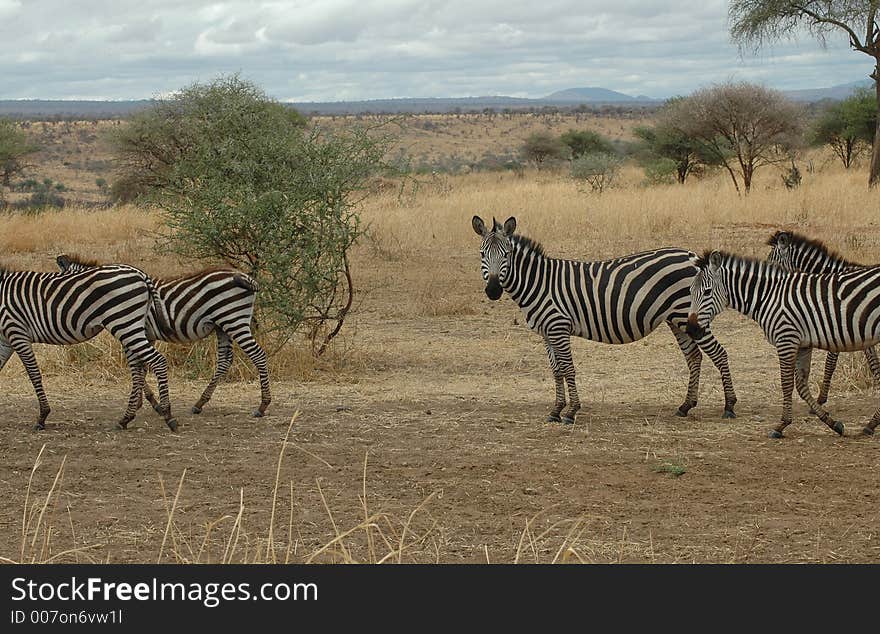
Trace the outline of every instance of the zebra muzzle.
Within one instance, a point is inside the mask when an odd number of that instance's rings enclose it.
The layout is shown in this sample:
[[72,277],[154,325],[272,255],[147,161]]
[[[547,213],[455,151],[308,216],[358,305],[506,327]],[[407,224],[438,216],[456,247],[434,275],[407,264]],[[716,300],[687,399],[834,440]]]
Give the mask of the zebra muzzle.
[[686,328],[687,335],[696,340],[703,338],[705,335],[705,329],[698,324],[698,315],[692,312],[689,316]]
[[485,289],[486,294],[492,301],[497,300],[501,297],[503,290],[500,284],[498,277],[494,276],[490,276],[487,285]]

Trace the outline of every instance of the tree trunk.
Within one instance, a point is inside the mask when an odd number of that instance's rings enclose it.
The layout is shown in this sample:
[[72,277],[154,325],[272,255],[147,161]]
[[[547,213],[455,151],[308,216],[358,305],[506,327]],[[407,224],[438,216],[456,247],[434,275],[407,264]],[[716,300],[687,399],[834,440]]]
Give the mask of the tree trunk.
[[[869,183],[869,187],[874,187],[880,184],[880,114],[878,114],[877,123],[875,131],[870,169]],[[880,112],[880,57],[878,57],[873,75],[875,86],[876,96],[878,107],[878,112]]]

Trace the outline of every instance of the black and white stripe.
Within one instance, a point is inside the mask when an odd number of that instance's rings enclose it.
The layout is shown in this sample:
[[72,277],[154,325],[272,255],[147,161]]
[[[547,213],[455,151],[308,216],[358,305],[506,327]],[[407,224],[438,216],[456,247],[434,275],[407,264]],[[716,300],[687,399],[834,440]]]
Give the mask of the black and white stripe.
[[[515,233],[516,219],[510,217],[502,226],[495,220],[490,230],[478,216],[473,216],[472,227],[481,238],[481,270],[489,298],[497,301],[505,290],[524,312],[527,326],[543,336],[555,381],[556,399],[548,420],[572,423],[580,406],[570,345],[570,336],[577,336],[604,343],[621,344],[641,339],[665,322],[669,327],[685,357],[690,373],[687,395],[677,413],[683,417],[697,402],[702,352],[707,354],[721,373],[725,396],[724,418],[734,417],[735,396],[725,351],[711,333],[705,332],[696,340],[685,332],[690,303],[689,288],[698,271],[689,258],[695,254],[682,249],[665,248],[610,260],[589,262],[547,258],[540,244]],[[568,385],[569,406],[565,413],[565,389]]]
[[165,358],[153,348],[146,334],[146,319],[155,297],[151,281],[139,270],[126,266],[104,266],[70,275],[24,271],[0,270],[0,370],[15,351],[21,359],[37,395],[40,411],[36,429],[43,429],[50,409],[32,347],[33,343],[68,345],[86,341],[105,329],[121,342],[132,374],[132,389],[127,408],[118,425],[125,428],[141,405],[146,365],[153,367],[159,380],[160,405],[159,410],[172,430],[176,430],[177,422],[171,415],[167,381],[167,366]]
[[[150,341],[160,340],[175,343],[194,342],[215,333],[217,338],[217,365],[213,377],[192,409],[193,413],[199,414],[232,364],[232,342],[238,344],[258,370],[261,393],[261,404],[253,412],[254,416],[263,416],[271,401],[267,360],[267,356],[255,339],[251,328],[257,285],[251,277],[234,269],[214,268],[171,279],[152,278],[159,301],[150,311],[147,317],[147,335]],[[68,255],[60,255],[56,260],[62,271],[73,272],[87,270],[96,264]],[[145,385],[145,395],[154,407],[159,406],[149,388]]]
[[[771,437],[780,438],[784,429],[792,421],[792,388],[794,383],[799,394],[823,422],[840,435],[844,432],[844,425],[834,419],[811,395],[808,383],[812,348],[820,348],[834,352],[857,351],[876,344],[880,339],[880,267],[868,267],[840,273],[814,274],[788,271],[774,264],[715,251],[693,262],[701,269],[691,288],[692,312],[688,321],[688,332],[698,337],[715,316],[728,306],[754,319],[763,329],[767,340],[776,347],[779,360],[783,398],[783,410],[780,424],[770,433]],[[879,408],[863,432],[870,435],[880,420]]]
[[[837,273],[865,268],[864,265],[850,261],[832,252],[822,242],[811,239],[794,232],[779,231],[770,237],[767,243],[772,248],[767,260],[790,271],[799,271],[807,273]],[[822,382],[817,400],[818,404],[824,404],[827,400],[831,382],[838,360],[839,352],[827,352]],[[880,361],[873,346],[869,346],[864,353],[876,385],[880,386]]]

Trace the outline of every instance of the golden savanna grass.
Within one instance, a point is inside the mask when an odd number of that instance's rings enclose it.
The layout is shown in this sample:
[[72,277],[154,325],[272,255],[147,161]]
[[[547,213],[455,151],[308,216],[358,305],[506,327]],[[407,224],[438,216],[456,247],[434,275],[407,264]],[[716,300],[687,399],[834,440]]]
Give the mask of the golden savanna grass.
[[[3,486],[17,517],[0,555],[11,561],[349,562],[434,561],[877,561],[870,510],[855,518],[830,479],[855,480],[876,461],[869,444],[834,445],[813,420],[796,426],[802,438],[770,448],[762,445],[764,428],[777,411],[778,389],[772,353],[756,327],[723,315],[717,330],[729,352],[742,410],[736,426],[712,426],[721,399],[715,370],[706,362],[698,417],[682,426],[663,417],[683,394],[684,364],[667,333],[628,347],[575,343],[582,398],[590,403],[572,430],[540,423],[553,395],[540,339],[527,333],[514,306],[485,300],[471,216],[517,218],[520,231],[543,243],[549,255],[597,260],[670,244],[695,250],[721,248],[763,258],[767,235],[781,227],[820,237],[846,256],[865,262],[880,261],[880,191],[868,191],[864,169],[845,171],[819,153],[796,191],[783,188],[778,167],[763,168],[749,196],[738,196],[722,172],[679,185],[645,187],[640,169],[626,167],[616,187],[599,196],[580,189],[564,172],[482,173],[421,178],[417,186],[380,188],[361,205],[368,231],[351,258],[357,291],[354,311],[329,359],[313,361],[303,346],[292,345],[272,360],[273,414],[266,425],[248,426],[222,409],[223,398],[242,404],[255,396],[254,374],[239,358],[230,385],[220,387],[211,406],[230,420],[196,421],[177,438],[148,429],[113,437],[93,430],[81,441],[67,425],[40,442],[9,434],[14,473]],[[31,216],[8,214],[0,217],[0,265],[53,271],[55,254],[64,251],[135,264],[160,277],[198,267],[155,250],[154,234],[162,223],[157,211],[128,206],[98,210],[73,208]],[[74,412],[87,396],[115,405],[107,391],[125,392],[127,374],[118,344],[105,335],[70,348],[38,346],[38,356],[53,401]],[[111,487],[98,493],[76,476],[78,442],[131,460],[117,469],[148,492],[135,503]],[[163,347],[172,365],[173,389],[182,409],[212,373],[214,343],[193,347]],[[862,358],[844,354],[834,386],[835,403],[872,404]],[[37,403],[19,361],[12,360],[1,376],[8,396],[25,407],[9,425],[23,425]],[[772,487],[744,479],[766,468],[777,469]],[[476,124],[449,117],[445,125],[470,127],[481,148]],[[777,486],[784,503],[760,498]],[[108,526],[90,524],[91,517],[107,518]],[[633,121],[609,122],[630,130]],[[793,472],[792,461],[811,467]],[[442,139],[436,152],[451,151]]]

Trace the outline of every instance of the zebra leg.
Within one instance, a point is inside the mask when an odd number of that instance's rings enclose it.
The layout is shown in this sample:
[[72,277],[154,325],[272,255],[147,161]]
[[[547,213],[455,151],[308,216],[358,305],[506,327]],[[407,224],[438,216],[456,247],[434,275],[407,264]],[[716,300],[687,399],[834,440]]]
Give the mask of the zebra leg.
[[707,355],[719,371],[721,377],[725,400],[724,410],[722,418],[735,418],[736,416],[734,409],[737,400],[733,385],[728,363],[728,356],[726,351],[707,328],[704,337],[696,341],[702,352]]
[[11,346],[1,339],[0,340],[0,370],[2,370],[11,357],[14,351]]
[[117,424],[117,428],[122,430],[126,429],[128,424],[135,418],[137,412],[142,406],[146,369],[142,363],[126,349],[126,354],[131,375],[132,381],[132,386],[127,407],[122,417]]
[[[823,404],[827,402],[829,392],[832,378],[835,371],[839,356],[839,353],[829,352],[827,354],[824,368],[823,379],[820,389],[817,401],[819,404]],[[868,355],[868,350],[866,349],[865,354]]]
[[143,389],[144,395],[154,410],[161,415],[163,412],[161,405],[155,396],[146,379],[146,373],[145,378]]
[[560,413],[566,404],[565,393],[565,380],[563,375],[559,372],[555,354],[549,338],[545,337],[545,344],[555,384],[555,403],[553,409],[547,418],[547,422],[561,422]]
[[[581,407],[576,386],[575,371],[571,354],[570,339],[570,329],[566,326],[565,331],[557,331],[556,336],[551,332],[548,337],[552,344],[555,359],[557,364],[554,375],[563,377],[568,388],[568,407],[561,415],[561,421],[565,424],[574,424],[577,412]],[[559,386],[557,381],[557,391]]]
[[201,396],[191,409],[193,414],[200,414],[204,405],[209,401],[216,387],[228,371],[232,361],[232,344],[228,335],[220,329],[216,329],[217,341],[217,362],[215,372],[210,382],[203,392]]
[[794,381],[795,366],[798,350],[796,344],[789,342],[777,343],[777,352],[779,360],[782,393],[783,399],[783,409],[780,423],[768,434],[772,438],[782,438],[784,429],[792,422],[792,393]]
[[[35,390],[39,405],[39,417],[37,422],[34,427],[35,431],[45,430],[45,421],[51,410],[49,406],[47,397],[43,388],[40,371],[36,361],[31,342],[23,338],[18,338],[10,342],[11,347],[15,350],[24,365],[30,380]],[[4,351],[4,354],[7,361],[10,355]]]
[[[172,415],[168,387],[168,368],[166,358],[154,348],[144,334],[136,334],[127,338],[123,344],[130,359],[144,367],[150,367],[157,377],[159,393],[160,412],[171,431],[177,431],[178,423]],[[145,381],[141,380],[138,385],[139,392],[143,393]],[[134,382],[137,378],[137,374],[133,368],[132,377]],[[142,373],[141,379],[145,378]]]
[[242,328],[232,330],[227,333],[241,348],[258,370],[261,393],[261,402],[259,408],[252,412],[253,417],[262,417],[271,402],[271,397],[266,353],[253,337],[249,324],[245,324]]
[[874,379],[874,383],[875,389],[880,388],[880,360],[878,357],[876,350],[874,346],[871,346],[865,349],[864,353]]
[[699,348],[696,344],[693,339],[670,322],[667,322],[684,356],[688,366],[689,372],[688,388],[685,400],[679,407],[676,412],[676,416],[686,417],[689,410],[696,406],[698,397],[700,374],[702,355]]
[[844,431],[844,424],[839,421],[835,421],[831,416],[813,397],[809,388],[809,380],[812,349],[808,348],[798,350],[795,373],[795,382],[797,391],[800,396],[810,407],[812,412],[816,414],[825,424],[839,435],[843,435]]

